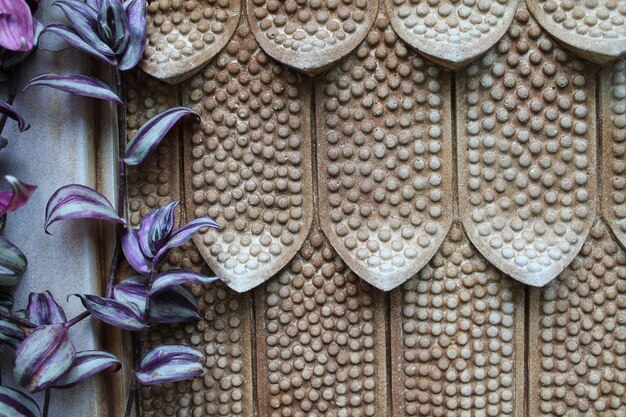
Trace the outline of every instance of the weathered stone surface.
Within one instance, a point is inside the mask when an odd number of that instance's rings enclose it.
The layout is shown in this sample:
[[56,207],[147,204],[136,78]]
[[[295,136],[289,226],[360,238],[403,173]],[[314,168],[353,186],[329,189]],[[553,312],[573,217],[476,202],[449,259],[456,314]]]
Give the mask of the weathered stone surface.
[[408,49],[389,27],[387,19],[381,14],[367,38],[344,63],[330,71],[316,84],[318,181],[321,227],[341,257],[359,276],[380,289],[389,290],[409,279],[423,267],[434,254],[445,237],[452,220],[452,161],[450,134],[450,75],[442,68],[423,59]]
[[453,225],[448,236],[439,251],[421,272],[391,293],[391,329],[393,416],[440,416],[450,417],[462,415],[506,416],[522,417],[524,413],[524,292],[522,286],[500,272],[486,261],[464,235],[460,225]]
[[276,63],[259,48],[246,24],[241,24],[237,34],[221,54],[200,74],[184,87],[183,102],[202,115],[202,124],[187,133],[185,147],[185,179],[188,219],[209,215],[217,220],[222,228],[195,235],[194,240],[202,255],[213,270],[227,278],[229,286],[239,292],[249,290],[271,277],[291,260],[306,238],[312,219],[312,186],[310,113],[310,84],[299,75]]
[[512,22],[519,0],[485,0],[481,1],[435,0],[384,0],[386,10],[393,28],[400,37],[412,47],[436,62],[452,69],[459,68],[478,57],[494,45],[506,32]]
[[520,7],[506,37],[477,63],[472,65],[460,75],[458,85],[458,151],[459,195],[461,218],[470,239],[487,259],[503,272],[524,283],[541,286],[553,279],[570,263],[582,246],[593,222],[596,210],[596,169],[595,82],[589,67],[557,47],[532,19],[525,7]]
[[269,417],[291,416],[296,417],[369,416],[387,417],[386,382],[385,313],[384,294],[364,283],[349,270],[330,245],[316,223],[299,253],[284,270],[257,292],[257,392],[259,400],[258,415]]
[[378,9],[378,0],[330,0],[326,1],[316,0],[305,1],[299,0],[280,1],[276,0],[246,0],[246,11],[253,33],[261,47],[273,58],[300,71],[310,75],[318,74],[349,54],[366,36],[375,19]]
[[140,64],[141,68],[149,74],[159,79],[172,83],[183,81],[199,71],[226,45],[238,26],[241,14],[241,0],[156,0],[148,2],[147,8],[148,20],[148,37],[143,59]]
[[563,0],[526,0],[526,4],[536,20],[547,32],[580,56],[599,64],[603,64],[622,56],[626,53],[626,4],[619,0],[587,0],[583,1]]
[[530,372],[529,416],[617,417],[626,415],[626,332],[626,255],[604,223],[599,220],[590,233],[586,243],[571,265],[545,288],[532,291],[530,309],[528,361]]

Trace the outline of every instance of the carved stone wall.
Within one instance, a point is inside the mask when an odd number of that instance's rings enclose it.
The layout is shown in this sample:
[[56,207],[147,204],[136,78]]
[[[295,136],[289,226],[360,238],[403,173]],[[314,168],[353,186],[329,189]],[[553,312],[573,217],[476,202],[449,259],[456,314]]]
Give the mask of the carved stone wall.
[[202,310],[202,320],[181,327],[152,330],[151,342],[174,341],[187,343],[207,353],[206,375],[192,382],[143,389],[141,416],[380,417],[427,416],[569,416],[626,417],[626,60],[626,7],[621,1],[511,0],[454,1],[392,0],[286,0],[161,0],[149,2],[149,40],[142,70],[128,76],[127,101],[129,134],[154,113],[176,105],[189,106],[201,115],[201,122],[173,132],[147,164],[128,175],[129,215],[133,225],[150,209],[181,199],[180,219],[211,215],[221,224],[220,232],[208,231],[169,257],[169,264],[227,276],[226,284],[192,288]]

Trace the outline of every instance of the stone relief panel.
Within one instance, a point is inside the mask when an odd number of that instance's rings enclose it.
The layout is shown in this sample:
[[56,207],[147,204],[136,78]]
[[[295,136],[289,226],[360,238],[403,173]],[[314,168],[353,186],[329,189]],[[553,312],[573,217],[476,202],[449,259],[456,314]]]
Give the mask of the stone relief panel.
[[416,55],[392,31],[386,18],[380,15],[368,37],[346,61],[326,73],[316,85],[318,182],[321,226],[337,252],[358,276],[380,289],[390,290],[415,275],[434,254],[445,237],[452,221],[452,161],[450,134],[450,76],[448,72]]
[[391,293],[391,325],[393,416],[451,416],[469,415],[522,417],[524,412],[524,294],[522,286],[503,274],[486,261],[464,235],[460,225],[454,225],[439,251],[421,272]]
[[512,22],[517,8],[518,0],[433,0],[384,0],[385,7],[393,29],[409,45],[432,60],[452,69],[460,68],[478,57],[494,45],[506,32]]
[[367,35],[375,19],[378,8],[378,0],[289,0],[285,1],[273,0],[246,0],[246,12],[253,34],[266,53],[278,61],[309,75],[317,75],[350,53]]
[[242,21],[234,38],[209,66],[184,86],[183,103],[202,115],[202,123],[189,131],[185,140],[185,181],[188,219],[209,215],[220,224],[221,230],[211,230],[195,235],[194,241],[211,269],[227,278],[229,286],[239,292],[251,289],[274,275],[292,259],[306,238],[312,219],[312,186],[310,111],[310,86],[308,81],[269,58],[258,46],[246,23]]
[[619,0],[587,0],[583,1],[565,0],[526,0],[527,6],[539,24],[552,36],[582,57],[598,64],[603,64],[623,56],[626,52],[626,4]]
[[583,248],[568,268],[546,287],[532,291],[529,323],[530,341],[528,362],[530,367],[530,391],[529,416],[545,416],[616,417],[626,415],[626,254],[603,222],[598,220],[593,228]]
[[177,83],[197,73],[228,43],[238,26],[241,14],[241,0],[154,0],[147,3],[148,25],[148,37],[143,59],[139,65],[145,72],[159,79],[172,83]]
[[485,257],[502,271],[527,284],[541,286],[553,279],[570,263],[582,246],[592,225],[596,209],[596,161],[595,82],[588,65],[563,51],[534,22],[525,8],[521,7],[506,37],[478,62],[458,75],[458,132],[459,194],[461,217],[469,237]]

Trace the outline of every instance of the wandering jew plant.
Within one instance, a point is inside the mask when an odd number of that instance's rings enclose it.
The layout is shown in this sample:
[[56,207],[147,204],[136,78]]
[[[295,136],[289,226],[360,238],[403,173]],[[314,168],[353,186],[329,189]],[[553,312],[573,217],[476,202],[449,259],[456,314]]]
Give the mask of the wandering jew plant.
[[[60,220],[95,219],[116,223],[116,246],[110,267],[105,294],[70,294],[68,298],[77,297],[85,308],[83,313],[68,319],[63,308],[49,291],[30,294],[25,310],[14,311],[14,300],[11,294],[26,269],[27,257],[16,247],[0,235],[0,344],[14,350],[13,375],[15,383],[31,393],[45,392],[43,409],[25,393],[0,385],[0,417],[47,417],[52,389],[69,389],[105,370],[119,370],[122,364],[113,354],[102,351],[77,351],[73,339],[72,327],[91,315],[107,324],[135,334],[136,351],[141,355],[133,372],[125,413],[126,417],[131,415],[139,386],[186,380],[203,375],[204,354],[192,347],[181,345],[158,346],[146,353],[144,344],[150,325],[180,323],[198,319],[200,313],[195,299],[187,284],[209,284],[221,278],[204,276],[193,271],[178,269],[163,271],[161,265],[169,250],[187,243],[197,232],[207,228],[217,228],[219,224],[206,216],[176,228],[177,201],[148,213],[137,229],[130,228],[125,219],[125,167],[140,165],[152,154],[172,127],[185,116],[199,117],[194,111],[182,107],[170,109],[153,117],[126,144],[125,115],[123,96],[123,72],[135,67],[142,55],[146,37],[146,0],[57,0],[53,5],[63,11],[69,24],[52,24],[41,29],[32,16],[37,4],[34,0],[0,0],[0,46],[17,53],[31,50],[41,32],[56,34],[77,49],[110,65],[116,88],[90,74],[40,74],[28,82],[25,88],[48,87],[76,95],[103,100],[116,104],[118,128],[118,187],[115,206],[102,194],[85,185],[71,184],[60,188],[50,197],[46,209],[45,233],[50,234],[51,226]],[[0,216],[22,207],[36,188],[7,175],[11,190],[0,192]],[[20,131],[30,127],[12,106],[12,97],[6,102],[0,102],[0,113],[17,121]],[[118,270],[124,258],[137,273],[120,281]]]

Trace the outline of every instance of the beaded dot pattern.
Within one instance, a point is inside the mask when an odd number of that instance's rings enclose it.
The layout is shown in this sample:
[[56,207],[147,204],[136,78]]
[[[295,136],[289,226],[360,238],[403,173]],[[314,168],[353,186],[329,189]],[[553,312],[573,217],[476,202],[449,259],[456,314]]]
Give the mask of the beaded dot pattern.
[[523,292],[510,277],[504,275],[486,261],[473,247],[458,225],[454,225],[437,254],[418,274],[392,293],[392,357],[394,374],[392,391],[394,395],[392,415],[453,417],[461,415],[500,416],[521,416],[522,391],[516,388],[516,380],[522,380],[524,339],[523,332]]
[[239,22],[241,13],[241,0],[154,0],[147,3],[147,41],[141,66],[144,71],[157,78],[173,83],[182,81],[197,72],[225,46],[235,31]]
[[593,228],[585,245],[572,263],[559,277],[543,288],[535,291],[531,303],[535,305],[531,310],[531,343],[528,360],[531,364],[530,397],[535,399],[529,415],[542,416],[620,417],[626,416],[626,254],[603,223],[599,221]]
[[188,134],[186,182],[188,219],[210,215],[220,224],[220,230],[213,229],[196,235],[194,241],[211,268],[228,279],[228,286],[242,293],[272,276],[291,260],[306,238],[312,220],[311,146],[309,106],[310,100],[309,85],[297,74],[276,63],[259,48],[246,25],[242,24],[233,40],[201,74],[191,80],[184,88],[183,102],[201,115],[203,123]]
[[345,62],[327,73],[317,87],[318,174],[322,228],[339,254],[359,276],[380,289],[389,290],[410,278],[432,257],[443,240],[452,221],[451,174],[451,146],[449,130],[450,109],[449,74],[439,66],[429,63],[409,50],[389,27],[387,19],[380,16],[367,38]]
[[260,414],[269,417],[381,416],[385,414],[385,351],[384,344],[385,324],[381,319],[385,314],[380,293],[353,274],[337,255],[319,228],[315,225],[309,237],[294,260],[274,279],[267,283],[257,299],[257,328],[263,333],[258,336],[259,347],[258,355]]
[[260,45],[270,56],[287,65],[311,75],[317,74],[351,52],[365,37],[374,21],[378,8],[378,0],[289,0],[285,1],[273,0],[247,0],[247,14],[252,30]]
[[476,58],[496,43],[505,33],[512,21],[517,7],[517,0],[385,0],[385,5],[391,24],[400,37],[412,47],[451,68],[457,68]]
[[460,77],[460,105],[458,129],[459,175],[459,193],[461,217],[469,237],[486,258],[504,272],[527,284],[542,285],[550,281],[568,265],[580,249],[592,225],[596,210],[595,195],[596,189],[595,82],[583,63],[559,49],[531,18],[526,8],[520,8],[507,36],[478,63],[471,65]]

